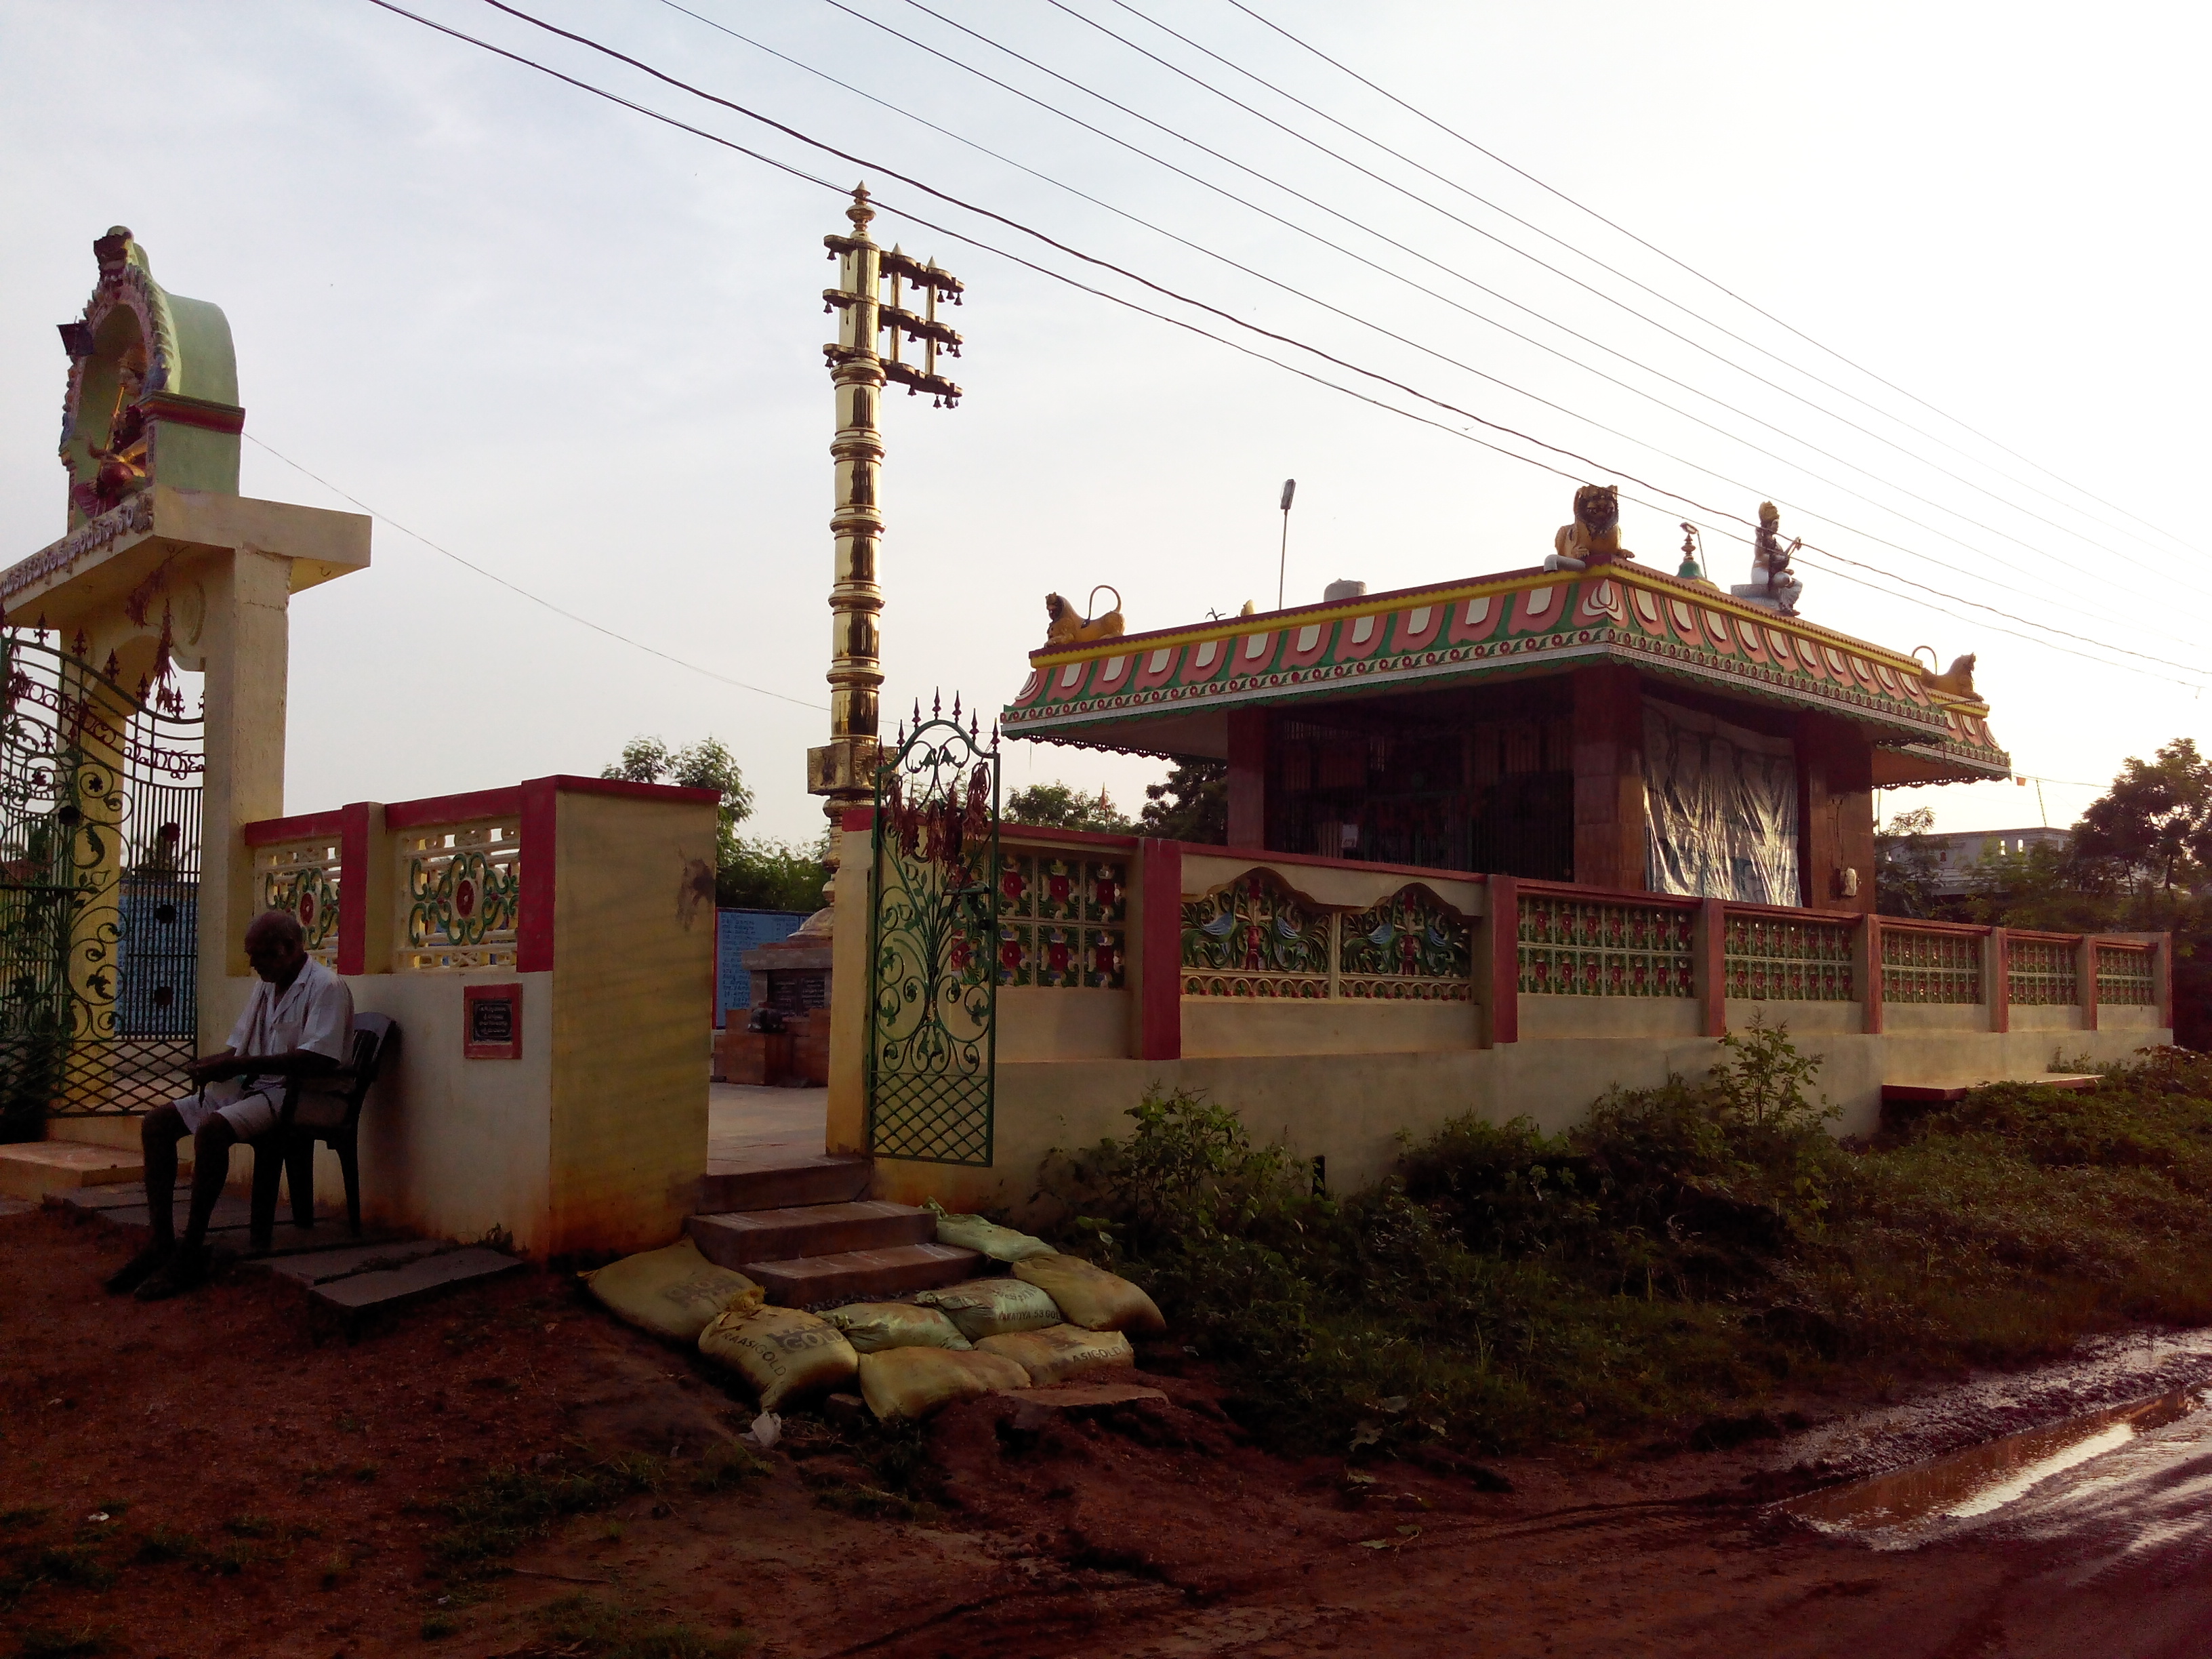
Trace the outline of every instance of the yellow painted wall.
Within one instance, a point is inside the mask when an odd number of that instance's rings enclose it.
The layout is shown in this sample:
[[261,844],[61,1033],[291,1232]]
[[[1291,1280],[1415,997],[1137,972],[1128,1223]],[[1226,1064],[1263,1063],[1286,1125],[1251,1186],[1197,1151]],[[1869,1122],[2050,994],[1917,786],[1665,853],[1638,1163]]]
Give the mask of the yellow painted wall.
[[[1158,1062],[1125,1060],[1002,1065],[998,1068],[995,1165],[983,1170],[882,1159],[876,1162],[877,1195],[914,1204],[933,1196],[951,1207],[1026,1210],[1036,1191],[1038,1166],[1048,1152],[1129,1133],[1127,1113],[1149,1087],[1197,1089],[1238,1112],[1256,1139],[1284,1141],[1303,1157],[1324,1156],[1330,1185],[1345,1190],[1378,1180],[1395,1165],[1400,1131],[1420,1137],[1470,1110],[1497,1122],[1525,1114],[1549,1132],[1569,1127],[1610,1086],[1653,1087],[1673,1072],[1695,1078],[1711,1067],[1718,1044],[1710,1039],[1585,1038],[1517,1042],[1488,1049],[1330,1055],[1288,1053]],[[1817,1088],[1844,1110],[1838,1133],[1865,1133],[1875,1126],[1884,1080],[1943,1083],[2034,1078],[2047,1073],[2054,1048],[2050,1033],[1929,1032],[1899,1036],[1801,1032],[1793,1021],[1802,1005],[1766,1005],[1771,1022],[1790,1024],[1802,1049],[1823,1058]],[[2171,1035],[2156,1028],[2068,1034],[2066,1049],[2106,1063]]]
[[715,807],[562,791],[558,799],[547,1253],[580,1249],[631,1250],[670,1243],[680,1235],[705,1167],[708,1097],[705,1036],[712,1025],[715,911],[710,886],[702,899],[693,886],[700,863],[711,872],[715,855]]

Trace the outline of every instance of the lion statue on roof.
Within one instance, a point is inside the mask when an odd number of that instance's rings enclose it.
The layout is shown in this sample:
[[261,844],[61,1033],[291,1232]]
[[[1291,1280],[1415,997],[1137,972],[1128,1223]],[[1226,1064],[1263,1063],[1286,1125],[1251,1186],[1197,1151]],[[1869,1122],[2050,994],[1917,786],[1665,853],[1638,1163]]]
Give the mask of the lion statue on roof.
[[1574,521],[1555,532],[1553,556],[1559,566],[1573,568],[1630,556],[1623,551],[1620,542],[1618,486],[1585,485],[1577,489],[1574,500]]

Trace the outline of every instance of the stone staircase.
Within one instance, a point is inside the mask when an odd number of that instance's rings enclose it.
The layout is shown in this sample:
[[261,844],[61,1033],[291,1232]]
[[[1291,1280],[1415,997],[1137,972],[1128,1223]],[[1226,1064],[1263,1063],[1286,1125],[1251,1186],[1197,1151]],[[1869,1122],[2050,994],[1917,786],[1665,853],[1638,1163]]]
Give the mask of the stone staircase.
[[995,1266],[975,1251],[935,1243],[935,1218],[926,1211],[866,1197],[873,1167],[866,1158],[826,1154],[808,1159],[716,1160],[702,1179],[698,1212],[689,1218],[687,1231],[702,1255],[720,1265],[744,1273],[763,1286],[771,1304],[801,1307],[897,1297],[974,1278]]

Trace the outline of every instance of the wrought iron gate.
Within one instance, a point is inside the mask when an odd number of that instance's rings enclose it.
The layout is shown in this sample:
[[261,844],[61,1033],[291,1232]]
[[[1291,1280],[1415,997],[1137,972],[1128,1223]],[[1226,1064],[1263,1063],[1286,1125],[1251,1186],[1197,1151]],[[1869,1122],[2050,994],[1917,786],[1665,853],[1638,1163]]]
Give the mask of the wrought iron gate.
[[0,634],[0,1139],[36,1138],[46,1119],[140,1112],[182,1092],[181,1066],[196,1048],[197,925],[204,749],[202,721],[152,709],[72,654],[18,634]]
[[999,909],[997,884],[1000,769],[997,748],[981,746],[974,717],[962,728],[957,698],[951,718],[920,720],[878,771],[873,846],[868,1079],[868,1137],[874,1155],[981,1167],[992,1163]]

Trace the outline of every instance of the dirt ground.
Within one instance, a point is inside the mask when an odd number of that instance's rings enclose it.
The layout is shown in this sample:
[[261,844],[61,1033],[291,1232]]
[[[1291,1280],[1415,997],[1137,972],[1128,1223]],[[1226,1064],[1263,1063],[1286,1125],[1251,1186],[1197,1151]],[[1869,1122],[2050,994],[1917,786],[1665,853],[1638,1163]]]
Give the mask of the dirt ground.
[[[1574,1455],[1455,1468],[1272,1459],[1243,1444],[1200,1378],[1127,1374],[1169,1394],[1170,1404],[1034,1421],[1002,1397],[954,1408],[912,1440],[924,1506],[883,1497],[882,1437],[795,1415],[766,1473],[705,1492],[696,1473],[752,1416],[690,1357],[611,1322],[554,1275],[523,1273],[418,1310],[354,1342],[313,1343],[300,1312],[264,1280],[234,1271],[193,1297],[153,1306],[103,1297],[96,1281],[127,1253],[119,1234],[48,1210],[0,1218],[0,1624],[20,1652],[334,1658],[388,1654],[586,1659],[625,1631],[663,1630],[649,1653],[756,1652],[776,1659],[1359,1654],[1899,1656],[2192,1655],[2212,1651],[2212,1583],[2195,1559],[2104,1569],[2087,1581],[2062,1548],[1991,1540],[1882,1554],[1778,1522],[1765,1502],[1791,1486],[1786,1444],[1595,1466]],[[454,1522],[441,1505],[497,1466],[556,1470],[630,1453],[666,1461],[654,1487],[561,1522],[477,1579],[446,1571],[431,1547]],[[620,1611],[587,1629],[592,1607]]]

